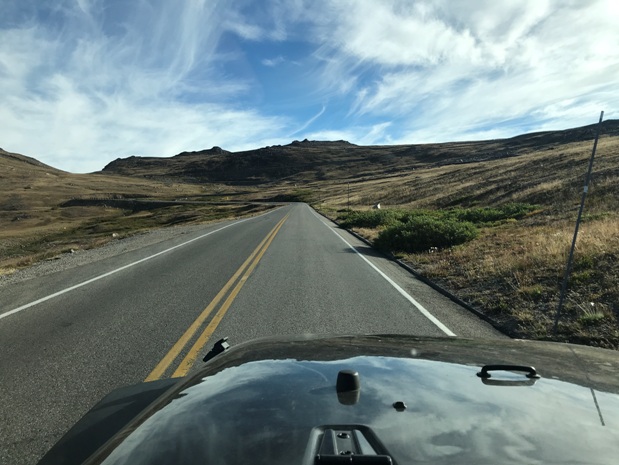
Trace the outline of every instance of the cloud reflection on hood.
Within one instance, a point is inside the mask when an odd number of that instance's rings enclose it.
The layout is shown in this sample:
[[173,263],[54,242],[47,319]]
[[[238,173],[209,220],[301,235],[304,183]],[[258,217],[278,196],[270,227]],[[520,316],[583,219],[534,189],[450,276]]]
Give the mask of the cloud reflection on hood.
[[[335,362],[323,362],[284,360],[263,360],[225,369],[189,388],[140,426],[106,459],[105,464],[178,463],[299,463],[305,454],[312,428],[328,425],[365,425],[370,427],[398,463],[601,463],[612,463],[619,453],[616,428],[601,425],[589,388],[565,382],[543,378],[529,386],[486,386],[476,375],[478,367],[424,360],[382,357],[355,357]],[[361,377],[361,393],[357,405],[344,405],[339,402],[335,389],[336,374],[343,369],[356,369]],[[619,407],[617,395],[600,392],[600,397],[609,409]],[[408,409],[398,413],[393,407],[394,401],[405,401]]]

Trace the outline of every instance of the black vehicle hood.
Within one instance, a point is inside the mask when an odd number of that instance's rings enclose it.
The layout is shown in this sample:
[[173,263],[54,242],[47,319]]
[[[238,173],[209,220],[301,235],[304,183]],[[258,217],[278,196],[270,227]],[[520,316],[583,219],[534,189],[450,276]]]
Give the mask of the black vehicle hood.
[[[209,361],[199,373],[178,383],[142,413],[93,457],[91,463],[120,464],[167,464],[171,463],[264,464],[314,463],[323,431],[339,429],[369,431],[395,463],[478,464],[513,463],[614,464],[619,456],[619,358],[616,352],[580,346],[522,341],[480,341],[450,338],[421,338],[401,336],[358,336],[348,337],[262,340],[241,345]],[[541,377],[535,380],[511,371],[493,372],[489,380],[476,375],[487,364],[533,365]],[[353,370],[359,373],[360,390],[338,395],[336,382],[340,370]],[[406,409],[393,408],[397,401],[406,404]]]

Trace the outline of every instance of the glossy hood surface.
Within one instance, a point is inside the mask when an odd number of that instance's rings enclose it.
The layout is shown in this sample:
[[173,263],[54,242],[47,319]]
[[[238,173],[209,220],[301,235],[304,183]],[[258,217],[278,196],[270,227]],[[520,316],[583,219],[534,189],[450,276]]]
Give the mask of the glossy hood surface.
[[[336,438],[351,432],[370,444],[365,460],[387,455],[393,463],[472,464],[617,464],[619,449],[619,360],[616,352],[569,345],[512,341],[475,341],[459,339],[431,339],[396,336],[369,336],[287,340],[265,340],[242,345],[212,359],[199,374],[183,381],[154,404],[94,457],[91,463],[118,464],[286,464],[335,463],[324,457],[317,461],[329,431],[334,431]],[[506,370],[492,371],[489,379],[477,375],[488,364],[534,366],[540,378],[527,377],[525,372]],[[344,369],[359,373],[359,390],[337,392],[338,373]],[[343,442],[334,448],[343,460],[348,451]]]

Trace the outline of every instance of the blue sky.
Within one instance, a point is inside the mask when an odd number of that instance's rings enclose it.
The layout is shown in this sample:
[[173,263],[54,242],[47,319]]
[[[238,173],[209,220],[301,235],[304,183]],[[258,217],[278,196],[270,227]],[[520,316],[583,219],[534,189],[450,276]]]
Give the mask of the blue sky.
[[115,158],[133,155],[164,156],[216,146],[235,151],[301,140],[346,140],[359,144],[404,144],[507,137],[530,131],[565,128],[594,123],[604,109],[606,119],[617,118],[619,99],[619,3],[613,0],[271,0],[255,1],[233,0],[1,0],[0,5],[0,148],[34,157],[57,168],[75,172],[97,171]]

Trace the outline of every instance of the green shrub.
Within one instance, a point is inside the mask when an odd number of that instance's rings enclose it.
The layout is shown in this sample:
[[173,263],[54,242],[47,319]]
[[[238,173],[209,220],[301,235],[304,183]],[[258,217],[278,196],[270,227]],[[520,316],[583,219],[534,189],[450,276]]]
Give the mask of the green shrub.
[[505,218],[500,210],[494,208],[476,207],[478,208],[459,209],[449,210],[446,214],[460,221],[467,221],[475,224],[495,222]]
[[539,209],[540,206],[523,203],[509,203],[498,208],[504,213],[506,219],[507,218],[520,219],[527,215],[527,214]]
[[493,223],[510,219],[519,219],[538,208],[534,205],[519,203],[511,203],[502,206],[494,207],[458,208],[448,210],[445,214],[461,221],[466,221],[477,224],[489,223]]
[[430,217],[434,218],[439,219],[445,218],[445,212],[440,210],[411,210],[407,211],[404,211],[401,213],[400,220],[403,224],[412,221],[413,221],[417,218],[422,217]]
[[380,210],[365,211],[351,211],[339,216],[338,220],[343,227],[348,228],[354,227],[371,228],[377,228],[381,226],[391,225],[399,221],[402,216],[403,212],[395,210]]
[[478,236],[478,231],[472,223],[460,221],[450,218],[439,218],[428,215],[420,215],[411,218],[405,223],[394,224],[381,232],[375,242],[378,247],[384,250],[408,252],[420,252],[429,250],[433,248],[441,248],[453,246],[467,242],[474,239]]

